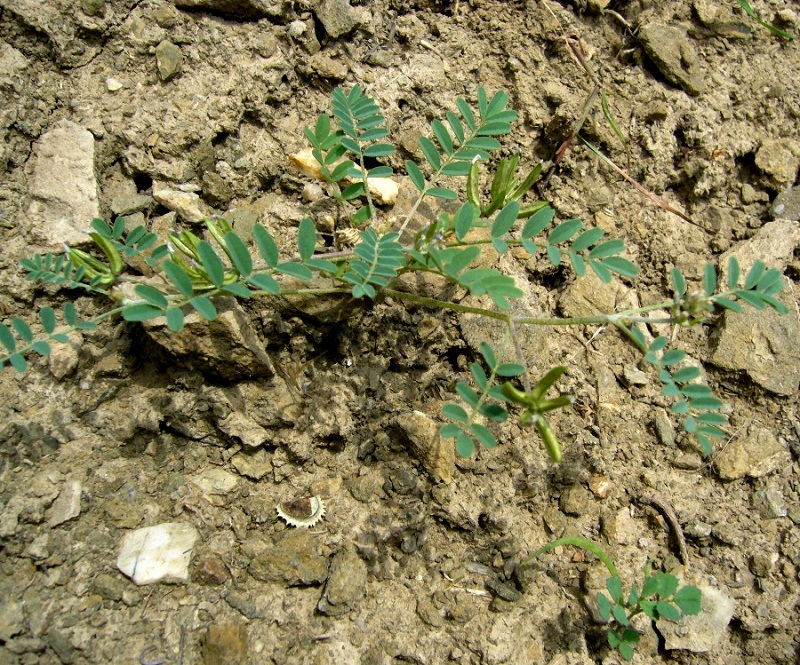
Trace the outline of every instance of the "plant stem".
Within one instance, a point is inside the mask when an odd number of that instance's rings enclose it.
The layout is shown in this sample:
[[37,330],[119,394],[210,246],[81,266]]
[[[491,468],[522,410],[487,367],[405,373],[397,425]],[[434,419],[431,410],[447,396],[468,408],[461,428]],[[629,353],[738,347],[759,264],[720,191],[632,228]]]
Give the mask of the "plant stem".
[[610,557],[596,544],[586,539],[579,537],[564,537],[551,542],[545,545],[537,550],[519,564],[521,566],[526,565],[539,556],[557,547],[565,545],[570,545],[582,548],[597,556],[604,564],[612,576],[619,577],[618,571]]

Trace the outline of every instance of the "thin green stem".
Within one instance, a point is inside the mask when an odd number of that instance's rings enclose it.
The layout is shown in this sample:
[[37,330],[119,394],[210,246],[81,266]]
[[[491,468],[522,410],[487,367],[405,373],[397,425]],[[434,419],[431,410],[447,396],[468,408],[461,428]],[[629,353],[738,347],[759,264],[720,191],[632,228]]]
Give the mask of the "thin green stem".
[[612,576],[619,577],[618,571],[608,554],[597,545],[589,540],[579,537],[564,537],[551,542],[545,545],[537,550],[519,564],[520,566],[524,566],[528,564],[534,559],[543,554],[557,547],[568,545],[579,547],[589,551],[600,559],[606,567]]

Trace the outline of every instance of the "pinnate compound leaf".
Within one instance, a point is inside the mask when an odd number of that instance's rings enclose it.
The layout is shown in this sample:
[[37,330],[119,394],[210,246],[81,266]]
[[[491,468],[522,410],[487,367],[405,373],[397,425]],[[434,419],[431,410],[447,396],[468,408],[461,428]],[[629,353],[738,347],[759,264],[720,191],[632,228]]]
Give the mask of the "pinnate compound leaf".
[[0,324],[0,343],[5,347],[7,351],[12,352],[16,351],[16,340],[10,330],[9,327],[4,324]]
[[680,383],[691,381],[701,376],[701,372],[699,368],[694,366],[688,366],[676,371],[672,376],[673,381]]
[[192,283],[190,278],[184,270],[177,264],[171,260],[164,260],[161,265],[166,275],[182,296],[188,297],[192,295],[193,291]]
[[454,438],[458,436],[462,431],[458,425],[451,423],[449,423],[442,426],[439,431],[441,438]]
[[44,329],[47,334],[51,334],[55,330],[56,324],[56,318],[54,310],[48,306],[44,306],[39,313],[39,317]]
[[27,369],[28,365],[27,361],[24,356],[20,353],[14,353],[9,356],[8,361],[16,371],[20,373],[24,373]]
[[484,426],[476,423],[472,423],[469,429],[473,436],[486,448],[491,448],[497,445],[497,440],[490,430]]
[[160,290],[152,286],[145,284],[140,284],[135,286],[135,292],[144,300],[148,303],[162,310],[166,309],[168,306],[168,300]]
[[467,423],[469,419],[465,410],[460,406],[449,402],[442,407],[442,412],[446,417],[461,423]]
[[248,283],[255,287],[257,289],[262,290],[270,294],[275,295],[280,294],[280,287],[273,277],[267,274],[253,274],[248,279]]
[[419,191],[424,191],[426,185],[424,175],[417,165],[417,164],[411,161],[406,161],[405,166],[406,166],[406,170],[414,185]]
[[715,267],[711,264],[707,263],[704,269],[704,291],[707,296],[711,296],[716,289],[717,281],[717,275]]
[[528,218],[523,228],[522,233],[522,238],[531,238],[540,233],[552,220],[555,214],[555,210],[548,205],[538,211]]
[[464,203],[455,215],[455,232],[458,240],[463,240],[472,227],[478,215],[478,210],[472,203]]
[[611,598],[615,603],[619,603],[623,601],[623,596],[622,585],[620,577],[615,575],[608,578],[606,582],[606,587],[609,592]]
[[613,605],[612,601],[603,593],[597,593],[596,600],[599,613],[602,618],[607,621],[611,616],[612,609]]
[[491,238],[498,238],[508,232],[512,227],[517,218],[520,207],[518,203],[512,201],[505,206],[498,214],[493,223],[491,229]]
[[728,263],[728,289],[734,289],[738,285],[740,274],[740,267],[738,261],[735,256],[730,256]]
[[424,136],[419,139],[420,147],[426,159],[435,172],[441,168],[441,161],[437,149],[431,140]]
[[459,396],[472,407],[476,407],[480,399],[478,394],[468,385],[462,382],[458,382],[456,386],[456,391]]
[[681,614],[680,610],[670,603],[665,601],[656,603],[656,610],[661,618],[671,621],[676,622],[681,619]]
[[225,285],[221,288],[222,291],[240,298],[246,299],[252,297],[252,292],[245,285],[240,282],[235,282]]
[[564,242],[573,236],[582,226],[582,221],[578,219],[572,219],[561,223],[552,230],[548,237],[548,242],[553,245],[555,245]]
[[616,256],[611,256],[602,260],[601,263],[607,269],[623,277],[633,278],[637,276],[639,272],[639,268],[630,261],[622,257]]
[[455,200],[458,198],[458,194],[454,191],[448,188],[434,187],[427,190],[426,194],[436,198],[440,198],[446,200]]
[[123,318],[128,321],[137,322],[156,318],[164,313],[163,308],[147,303],[136,303],[125,307],[122,311]]
[[462,431],[456,438],[456,451],[460,457],[469,457],[473,454],[475,449],[473,441],[469,435]]
[[31,344],[32,350],[38,353],[43,356],[48,356],[51,351],[51,347],[46,341],[42,340],[37,340]]

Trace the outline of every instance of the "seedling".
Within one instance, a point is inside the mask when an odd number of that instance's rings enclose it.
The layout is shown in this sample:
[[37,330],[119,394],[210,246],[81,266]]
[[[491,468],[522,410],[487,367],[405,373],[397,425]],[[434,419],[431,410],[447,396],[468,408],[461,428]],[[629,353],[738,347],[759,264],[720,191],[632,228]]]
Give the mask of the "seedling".
[[568,545],[582,548],[597,556],[607,568],[610,575],[606,582],[607,595],[601,592],[596,595],[597,608],[603,620],[610,622],[607,637],[609,645],[617,650],[626,661],[634,658],[634,647],[640,639],[640,633],[631,624],[632,618],[643,613],[653,621],[666,620],[676,622],[686,615],[698,615],[701,610],[701,592],[696,586],[682,585],[677,577],[671,574],[652,570],[652,562],[648,560],[645,566],[641,588],[634,584],[628,593],[624,593],[621,579],[613,561],[598,545],[580,537],[565,537],[551,542],[536,551],[521,563],[520,567],[527,565],[535,558],[557,547]]

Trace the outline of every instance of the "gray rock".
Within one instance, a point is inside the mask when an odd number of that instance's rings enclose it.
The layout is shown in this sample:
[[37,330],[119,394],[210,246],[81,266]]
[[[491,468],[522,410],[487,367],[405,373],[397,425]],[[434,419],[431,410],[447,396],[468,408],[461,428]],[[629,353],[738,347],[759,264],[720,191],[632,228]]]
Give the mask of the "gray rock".
[[35,236],[46,245],[60,248],[63,242],[72,245],[85,244],[89,239],[84,230],[88,228],[91,220],[99,216],[97,185],[94,172],[95,144],[92,134],[81,126],[67,120],[59,120],[54,127],[42,136],[34,148],[34,166],[31,180],[30,193],[33,200],[28,212]]
[[174,5],[179,8],[204,10],[225,16],[230,16],[242,19],[258,20],[270,16],[277,17],[281,15],[283,3],[275,0],[175,0]]
[[[754,382],[775,393],[786,395],[796,394],[800,380],[800,356],[797,352],[797,341],[800,337],[800,320],[797,309],[786,295],[781,294],[777,297],[788,305],[788,314],[781,316],[772,309],[758,310],[746,306],[741,313],[725,312],[722,330],[715,337],[715,344],[710,361],[721,368],[746,372]],[[768,266],[783,269],[791,258],[795,249],[800,243],[800,228],[794,223],[780,220],[764,225],[754,237],[738,245],[732,250],[721,257],[720,262],[723,284],[726,277],[727,262],[730,255],[736,256],[744,275],[757,259],[762,259]]]
[[775,199],[771,207],[770,212],[774,218],[795,221],[800,220],[800,186],[796,186],[781,191]]
[[218,315],[214,321],[207,321],[194,311],[186,315],[184,329],[179,333],[170,332],[163,320],[145,322],[145,330],[152,339],[188,367],[229,380],[272,376],[274,372],[271,362],[264,350],[264,344],[250,325],[240,305],[232,298],[217,298],[215,302]]
[[706,585],[697,585],[700,589],[703,598],[701,602],[702,610],[698,615],[684,617],[680,622],[674,623],[667,621],[659,621],[658,629],[665,639],[665,647],[669,650],[686,650],[696,653],[705,653],[712,650],[724,637],[729,623],[733,615],[734,605],[734,600],[719,589]]
[[355,603],[363,598],[366,592],[367,570],[366,565],[351,545],[347,545],[334,556],[323,596],[319,602],[318,607],[319,611],[330,616],[337,616],[345,613],[350,610]]
[[78,516],[81,511],[81,506],[82,484],[76,480],[66,481],[60,493],[53,505],[51,514],[47,524],[52,527],[59,525]]
[[124,216],[137,212],[145,210],[153,203],[153,197],[143,194],[121,195],[114,198],[110,204],[110,208],[115,215]]
[[615,280],[605,283],[600,280],[593,271],[589,270],[584,276],[577,279],[567,288],[559,300],[559,308],[565,316],[574,317],[613,313],[615,309],[620,292],[624,287],[621,283]]
[[699,95],[704,87],[703,77],[698,68],[698,59],[697,54],[685,31],[679,27],[658,23],[650,23],[640,28],[639,39],[644,50],[667,80],[681,87],[684,91],[693,96]]
[[754,493],[753,500],[753,506],[763,518],[772,519],[788,516],[788,508],[781,491],[774,487],[767,487],[758,490]]
[[159,78],[164,82],[171,80],[178,76],[182,71],[183,57],[181,49],[176,45],[168,41],[164,40],[156,47],[155,52],[156,62]]
[[322,584],[328,576],[328,559],[320,553],[321,541],[306,529],[299,529],[285,532],[271,549],[260,554],[251,561],[248,570],[253,577],[262,581],[286,583],[291,586],[303,585],[305,586]]
[[20,83],[19,78],[21,74],[28,66],[28,60],[22,53],[4,41],[0,40],[0,88],[8,87],[15,89],[19,87]]
[[229,496],[237,487],[239,480],[236,475],[217,467],[211,467],[206,469],[201,473],[190,478],[189,482],[198,488],[206,500],[211,504],[217,506],[223,506],[227,504],[229,500]]
[[325,29],[326,33],[335,40],[352,31],[361,21],[359,12],[350,6],[348,0],[322,0],[316,11],[317,16]]
[[791,464],[791,456],[787,447],[777,440],[770,430],[762,427],[752,426],[745,436],[735,438],[718,453],[716,460],[716,464],[720,478],[730,480],[745,477],[761,477],[773,472],[780,468]]

